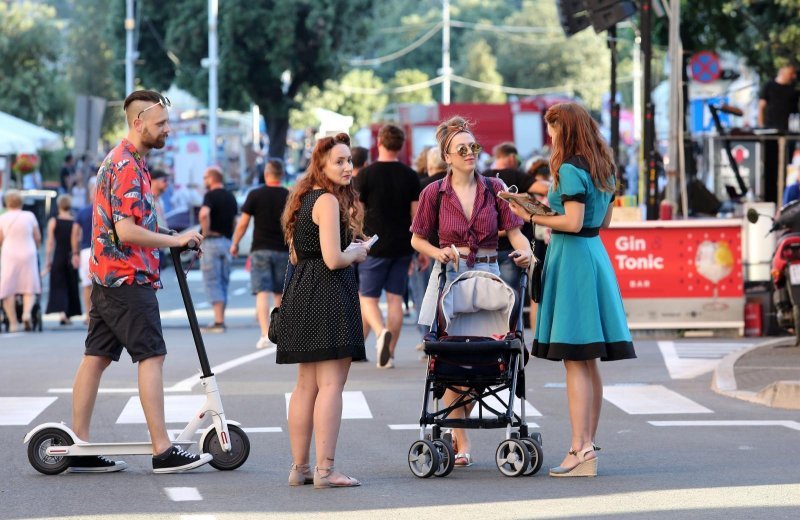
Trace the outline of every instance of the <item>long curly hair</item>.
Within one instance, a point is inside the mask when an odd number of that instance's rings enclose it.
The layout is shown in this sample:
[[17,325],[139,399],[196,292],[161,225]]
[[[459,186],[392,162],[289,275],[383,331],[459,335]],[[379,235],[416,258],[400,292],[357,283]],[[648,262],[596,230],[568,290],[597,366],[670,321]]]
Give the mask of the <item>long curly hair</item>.
[[611,150],[602,137],[597,124],[583,107],[574,103],[562,103],[551,106],[545,115],[545,121],[557,131],[552,144],[552,151],[550,159],[550,170],[553,180],[554,188],[558,186],[559,178],[558,171],[563,162],[574,156],[581,156],[587,161],[590,168],[589,173],[595,186],[601,191],[614,192],[615,166]]
[[296,225],[297,216],[303,197],[312,190],[315,186],[319,186],[335,196],[339,203],[341,225],[348,228],[352,237],[361,237],[363,233],[363,218],[360,206],[357,202],[358,196],[352,183],[346,186],[341,186],[334,183],[324,174],[324,169],[332,149],[338,144],[343,144],[350,148],[350,139],[347,133],[340,133],[330,137],[324,137],[317,141],[313,150],[309,166],[305,174],[290,192],[281,220],[285,240],[287,244],[292,244]]

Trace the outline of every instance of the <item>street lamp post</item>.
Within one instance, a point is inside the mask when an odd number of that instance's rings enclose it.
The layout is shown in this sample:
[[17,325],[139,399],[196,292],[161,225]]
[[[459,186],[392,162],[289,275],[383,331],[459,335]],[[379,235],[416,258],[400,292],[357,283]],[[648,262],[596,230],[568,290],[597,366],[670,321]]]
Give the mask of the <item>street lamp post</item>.
[[218,84],[218,78],[217,74],[218,66],[218,37],[217,33],[218,5],[218,0],[208,0],[208,63],[209,79],[208,102],[208,130],[210,149],[210,160],[211,164],[217,164],[217,132]]
[[126,96],[133,92],[135,79],[134,74],[134,63],[137,57],[134,44],[134,40],[135,20],[134,16],[135,8],[135,0],[126,0],[126,17],[124,21],[124,25],[126,32],[125,76],[125,84]]

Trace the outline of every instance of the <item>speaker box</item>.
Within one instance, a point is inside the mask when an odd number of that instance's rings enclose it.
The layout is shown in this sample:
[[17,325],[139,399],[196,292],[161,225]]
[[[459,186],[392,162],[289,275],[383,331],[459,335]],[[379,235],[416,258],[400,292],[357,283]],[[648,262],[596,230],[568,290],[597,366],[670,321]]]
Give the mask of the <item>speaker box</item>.
[[718,212],[722,204],[716,196],[710,191],[706,187],[699,179],[692,179],[687,184],[688,205],[690,212],[715,216]]

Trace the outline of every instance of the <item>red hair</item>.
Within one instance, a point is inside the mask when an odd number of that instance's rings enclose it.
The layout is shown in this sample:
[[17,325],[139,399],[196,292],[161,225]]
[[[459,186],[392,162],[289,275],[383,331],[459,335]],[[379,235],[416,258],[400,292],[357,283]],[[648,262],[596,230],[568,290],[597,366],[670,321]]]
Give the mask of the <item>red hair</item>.
[[558,187],[559,177],[558,171],[563,162],[575,156],[582,156],[589,165],[589,173],[595,186],[601,191],[614,192],[615,165],[611,151],[601,135],[597,124],[583,107],[574,103],[562,103],[551,106],[545,115],[545,122],[556,130],[556,134],[552,144],[552,151],[550,159],[550,168],[554,187]]
[[321,138],[317,141],[313,150],[309,166],[305,174],[297,183],[290,193],[281,220],[286,244],[292,244],[297,217],[303,196],[310,192],[315,186],[319,186],[336,197],[339,203],[341,225],[346,226],[353,237],[360,237],[362,233],[362,218],[360,206],[357,202],[357,194],[352,183],[345,186],[338,185],[331,181],[324,172],[325,165],[333,148],[340,143],[350,148],[350,137],[345,133],[339,133],[334,136]]

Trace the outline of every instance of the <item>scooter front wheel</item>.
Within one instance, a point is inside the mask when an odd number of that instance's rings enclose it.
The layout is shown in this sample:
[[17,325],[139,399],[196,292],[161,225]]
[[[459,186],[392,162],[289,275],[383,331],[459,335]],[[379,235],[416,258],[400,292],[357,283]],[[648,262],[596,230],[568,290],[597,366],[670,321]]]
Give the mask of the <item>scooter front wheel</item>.
[[69,446],[73,444],[73,439],[65,431],[55,428],[48,428],[36,433],[29,443],[27,451],[30,464],[39,472],[48,475],[54,475],[64,472],[69,466],[70,458],[66,457],[47,455],[46,450],[52,446]]
[[211,454],[214,458],[208,463],[217,470],[227,471],[236,469],[243,465],[249,456],[250,448],[249,438],[241,428],[232,424],[228,424],[228,429],[231,446],[231,451],[227,452],[222,449],[217,432],[209,433],[206,437],[202,447],[202,452]]

